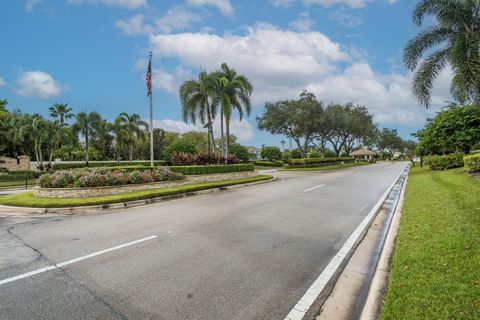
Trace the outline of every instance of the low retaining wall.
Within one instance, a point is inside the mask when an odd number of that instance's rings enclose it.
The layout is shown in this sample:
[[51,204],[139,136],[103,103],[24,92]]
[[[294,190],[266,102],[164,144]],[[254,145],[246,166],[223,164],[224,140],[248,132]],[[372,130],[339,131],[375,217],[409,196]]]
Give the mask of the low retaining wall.
[[89,197],[104,196],[149,189],[158,189],[207,182],[211,182],[227,180],[232,180],[253,177],[258,175],[258,172],[252,171],[248,171],[246,172],[239,172],[215,174],[186,176],[184,180],[160,182],[145,184],[135,184],[119,186],[109,186],[85,188],[45,188],[37,187],[33,188],[35,197],[46,198],[82,198]]

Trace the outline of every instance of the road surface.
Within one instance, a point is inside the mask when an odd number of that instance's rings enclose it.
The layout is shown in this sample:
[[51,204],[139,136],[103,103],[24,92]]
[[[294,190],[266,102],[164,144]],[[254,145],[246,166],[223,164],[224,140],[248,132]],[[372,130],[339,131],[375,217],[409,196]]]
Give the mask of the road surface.
[[278,172],[280,181],[113,212],[88,215],[28,219],[0,218],[0,319],[267,319],[283,319],[315,280],[352,232],[405,167],[405,163],[384,163],[368,166],[356,167],[334,172]]

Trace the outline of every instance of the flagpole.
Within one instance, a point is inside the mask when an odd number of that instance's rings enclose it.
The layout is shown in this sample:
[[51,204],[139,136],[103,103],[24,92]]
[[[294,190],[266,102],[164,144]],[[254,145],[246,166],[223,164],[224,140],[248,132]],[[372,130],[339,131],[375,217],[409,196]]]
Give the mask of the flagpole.
[[[152,168],[154,165],[153,136],[153,116],[152,97],[152,91],[151,89],[150,94],[150,139],[150,163]],[[152,53],[150,50],[149,62],[150,60],[150,65],[151,67],[152,59]]]

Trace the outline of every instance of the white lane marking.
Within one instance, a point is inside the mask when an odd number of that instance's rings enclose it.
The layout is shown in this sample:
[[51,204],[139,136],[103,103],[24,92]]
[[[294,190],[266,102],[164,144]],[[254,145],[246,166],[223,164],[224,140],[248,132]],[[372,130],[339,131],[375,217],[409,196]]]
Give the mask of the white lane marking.
[[350,236],[344,244],[322,272],[295,306],[291,310],[284,320],[302,320],[305,315],[325,287],[348,254],[362,233],[381,206],[388,195],[404,171],[403,169],[402,171],[375,205]]
[[80,257],[56,264],[55,264],[42,268],[29,272],[12,277],[0,280],[0,285],[2,285],[11,282],[29,277],[58,268],[84,260],[92,258],[99,255],[123,248],[153,239],[158,237],[155,235],[151,236],[134,241],[119,245],[114,247],[99,251]]
[[327,185],[324,184],[323,184],[316,186],[305,190],[302,192],[307,192],[323,187]]

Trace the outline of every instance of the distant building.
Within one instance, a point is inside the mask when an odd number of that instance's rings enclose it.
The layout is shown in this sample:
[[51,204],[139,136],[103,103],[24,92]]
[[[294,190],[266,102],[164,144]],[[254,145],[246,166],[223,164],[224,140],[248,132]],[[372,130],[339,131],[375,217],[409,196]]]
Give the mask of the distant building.
[[376,154],[376,153],[370,150],[364,149],[360,149],[350,153],[350,157],[351,155],[354,159],[361,160],[372,160]]
[[261,151],[260,149],[253,146],[247,146],[248,153],[250,154],[250,158],[253,160],[260,159],[261,157]]

